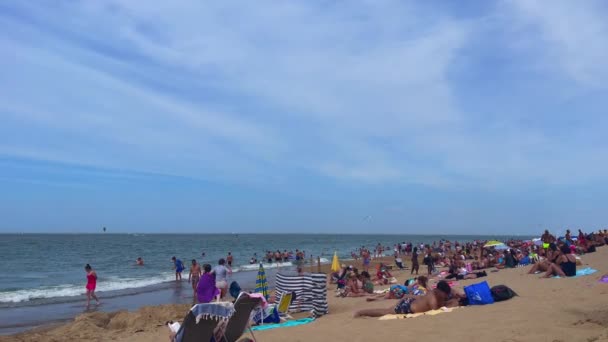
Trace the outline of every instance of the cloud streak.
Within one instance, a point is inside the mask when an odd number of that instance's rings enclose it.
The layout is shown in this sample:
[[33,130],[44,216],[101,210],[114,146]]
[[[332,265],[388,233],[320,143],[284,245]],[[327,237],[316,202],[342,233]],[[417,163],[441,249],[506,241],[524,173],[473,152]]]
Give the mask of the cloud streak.
[[[344,3],[227,3],[188,1],[172,4],[141,2],[108,1],[92,3],[58,3],[53,9],[36,3],[7,2],[0,19],[9,34],[0,39],[4,60],[0,76],[1,154],[197,178],[247,182],[272,182],[310,172],[319,177],[348,182],[414,184],[437,187],[506,187],[533,183],[572,184],[605,180],[599,169],[607,165],[601,157],[608,146],[600,137],[606,122],[595,107],[607,103],[598,93],[605,91],[608,45],[600,38],[608,33],[602,2],[559,2],[548,8],[534,1],[508,1],[489,7],[481,20],[455,9],[429,8],[415,2],[392,1]],[[580,120],[571,126],[574,108]],[[572,139],[563,139],[566,130]]]

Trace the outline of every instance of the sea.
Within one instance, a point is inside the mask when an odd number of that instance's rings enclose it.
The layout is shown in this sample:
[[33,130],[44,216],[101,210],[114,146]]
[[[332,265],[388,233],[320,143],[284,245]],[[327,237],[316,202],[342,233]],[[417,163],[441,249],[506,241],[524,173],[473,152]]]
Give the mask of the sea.
[[[250,260],[255,254],[259,262],[264,259],[266,251],[294,251],[298,249],[306,252],[306,262],[313,260],[312,270],[319,259],[323,263],[330,263],[335,251],[341,260],[349,261],[351,253],[364,246],[372,248],[378,244],[391,247],[387,254],[392,255],[392,246],[397,243],[406,242],[431,244],[442,239],[464,242],[475,240],[505,240],[522,237],[487,235],[376,235],[320,234],[316,235],[288,234],[104,234],[0,234],[0,334],[9,334],[29,329],[52,321],[59,322],[70,319],[87,310],[84,305],[86,277],[84,266],[89,263],[98,274],[97,293],[103,304],[87,309],[104,311],[133,310],[145,305],[192,302],[192,290],[187,281],[188,269],[183,273],[184,281],[176,282],[171,257],[176,256],[188,267],[192,259],[214,265],[230,252],[234,258],[230,281],[235,280],[245,289],[253,289],[259,265],[250,265]],[[282,263],[263,264],[271,288],[273,284],[275,272],[295,270],[294,260]],[[139,257],[143,258],[145,266],[136,266],[135,260]]]

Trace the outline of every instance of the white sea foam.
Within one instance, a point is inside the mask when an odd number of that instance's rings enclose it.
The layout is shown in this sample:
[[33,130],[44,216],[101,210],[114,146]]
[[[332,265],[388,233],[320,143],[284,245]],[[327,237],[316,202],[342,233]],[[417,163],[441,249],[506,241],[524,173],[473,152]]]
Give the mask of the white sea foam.
[[[80,296],[85,294],[85,283],[80,284],[67,284],[9,291],[0,291],[0,303],[14,303],[27,302],[32,300]],[[134,289],[155,285],[175,280],[173,271],[159,275],[142,278],[123,278],[113,277],[101,278],[97,285],[96,291],[101,292]],[[234,268],[232,272],[244,272],[257,271],[260,264],[253,264],[251,265],[242,265]],[[265,269],[281,268],[295,266],[291,261],[281,263],[263,264]],[[325,258],[321,258],[321,263],[325,264],[331,261]]]
[[[11,291],[4,291],[0,292],[0,303],[16,303],[30,301],[36,299],[42,299],[62,297],[71,297],[85,294],[85,284],[76,285],[74,284],[65,284],[54,286],[42,287],[31,289],[23,289]],[[170,281],[174,279],[174,273],[168,273],[157,276],[144,278],[112,278],[100,279],[96,291],[114,291],[139,288],[158,284]]]

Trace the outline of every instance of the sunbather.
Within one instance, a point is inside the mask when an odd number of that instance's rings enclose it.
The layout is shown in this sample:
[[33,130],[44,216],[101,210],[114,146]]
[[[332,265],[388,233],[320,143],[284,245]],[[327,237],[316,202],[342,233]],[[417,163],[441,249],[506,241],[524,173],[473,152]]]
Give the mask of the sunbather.
[[553,276],[568,277],[572,277],[576,275],[576,257],[570,252],[570,248],[564,244],[561,249],[561,255],[558,256],[555,263],[550,264],[544,278],[548,278]]
[[364,316],[371,317],[380,317],[389,314],[399,314],[420,313],[437,309],[446,305],[451,297],[451,289],[448,283],[444,281],[440,281],[437,285],[437,289],[431,291],[426,295],[413,298],[402,298],[397,305],[389,308],[379,309],[366,309],[357,311],[353,314],[355,318]]
[[416,296],[422,296],[427,294],[428,290],[428,278],[425,276],[418,276],[415,283],[410,286],[400,285],[392,285],[387,293],[382,295],[377,296],[374,298],[367,298],[367,301],[374,301],[380,299],[395,299],[412,298]]

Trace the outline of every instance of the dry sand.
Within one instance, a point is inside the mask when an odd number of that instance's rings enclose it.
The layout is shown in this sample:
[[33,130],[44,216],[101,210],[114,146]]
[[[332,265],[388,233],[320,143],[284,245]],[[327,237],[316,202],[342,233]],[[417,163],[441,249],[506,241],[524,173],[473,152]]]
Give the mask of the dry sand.
[[[539,342],[570,341],[608,341],[608,284],[597,282],[601,276],[608,273],[608,247],[600,247],[598,252],[582,256],[583,267],[590,266],[598,270],[596,274],[572,279],[539,279],[539,275],[527,275],[528,267],[489,273],[486,279],[491,286],[502,284],[508,285],[520,295],[508,301],[485,306],[471,306],[434,316],[425,316],[401,320],[381,321],[375,318],[353,318],[352,314],[357,308],[388,307],[394,305],[395,301],[385,300],[369,303],[363,298],[334,298],[333,293],[334,286],[330,285],[329,297],[330,313],[309,325],[256,332],[257,340],[265,342],[284,341],[389,341],[421,339],[426,342],[439,341],[531,341]],[[180,320],[188,310],[188,305],[164,305],[155,307],[146,307],[134,312],[98,313],[80,315],[73,322],[56,327],[9,336],[0,337],[0,341],[116,341],[145,342],[168,341],[168,329],[162,324],[168,320]],[[409,277],[409,272],[394,272],[400,282]],[[460,281],[456,289],[462,291],[462,286],[477,282],[475,280]]]

